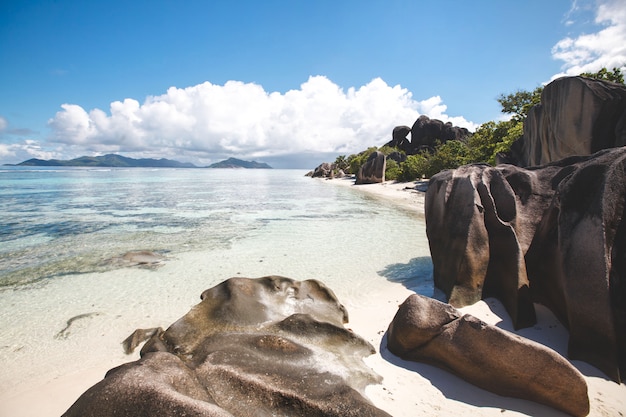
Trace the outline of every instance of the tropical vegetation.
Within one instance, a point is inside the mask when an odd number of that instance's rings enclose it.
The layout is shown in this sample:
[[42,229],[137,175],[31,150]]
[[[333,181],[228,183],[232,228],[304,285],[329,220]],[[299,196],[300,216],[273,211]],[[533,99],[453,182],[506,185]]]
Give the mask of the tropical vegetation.
[[[474,133],[464,140],[455,140],[444,142],[438,142],[434,149],[430,151],[423,151],[414,155],[406,155],[403,161],[399,162],[395,159],[387,158],[385,176],[386,180],[412,181],[430,177],[442,170],[456,168],[462,165],[473,163],[486,163],[495,166],[497,154],[506,154],[510,149],[512,144],[523,135],[523,124],[527,117],[529,110],[535,105],[540,103],[543,86],[538,86],[533,91],[519,90],[513,93],[500,95],[497,100],[501,107],[501,112],[509,116],[508,120],[487,122],[478,127]],[[386,146],[380,148],[371,147],[357,154],[339,156],[335,161],[335,168],[349,174],[356,174],[360,168],[373,152],[379,151],[388,156],[394,153],[403,154],[402,150]],[[580,76],[624,84],[624,76],[619,68],[609,70],[603,68],[595,73],[584,73]]]

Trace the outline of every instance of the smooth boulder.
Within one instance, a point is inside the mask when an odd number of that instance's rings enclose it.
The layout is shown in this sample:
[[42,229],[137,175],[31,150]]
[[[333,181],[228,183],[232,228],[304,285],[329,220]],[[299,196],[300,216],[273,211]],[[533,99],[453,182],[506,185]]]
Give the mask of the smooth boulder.
[[470,315],[462,315],[452,306],[414,293],[402,304],[389,327],[387,337],[389,351],[403,359],[431,364],[453,373],[475,385],[500,395],[525,399],[548,405],[574,416],[586,416],[589,412],[589,401],[585,379],[569,362],[547,347],[487,324]]
[[348,319],[347,311],[330,289],[317,280],[297,281],[276,275],[255,279],[233,277],[202,293],[202,301],[167,329],[138,330],[125,341],[125,348],[130,351],[145,338],[150,337],[141,351],[141,359],[111,370],[104,379],[84,393],[64,415],[68,417],[89,415],[94,417],[162,415],[219,416],[389,416],[373,405],[362,395],[366,386],[380,381],[380,377],[364,364],[362,358],[375,352],[367,341],[343,327]]
[[381,183],[385,181],[386,159],[385,154],[379,151],[375,151],[370,155],[366,161],[360,168],[356,177],[356,184],[368,184]]
[[577,76],[560,78],[546,85],[542,93],[540,104],[531,108],[525,121],[523,137],[513,144],[509,157],[516,165],[525,166],[543,165],[572,156],[584,156],[592,154],[603,149],[626,146],[626,85]]

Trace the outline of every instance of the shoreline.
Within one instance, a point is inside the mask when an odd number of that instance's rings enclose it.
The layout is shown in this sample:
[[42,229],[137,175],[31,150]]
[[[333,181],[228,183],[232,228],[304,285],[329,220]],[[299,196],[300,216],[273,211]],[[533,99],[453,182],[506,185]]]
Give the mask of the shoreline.
[[[498,416],[504,414],[510,416],[540,415],[545,416],[564,416],[561,412],[536,403],[496,395],[469,384],[449,373],[429,365],[401,360],[387,351],[385,339],[388,326],[401,303],[414,292],[402,283],[385,280],[381,275],[379,291],[357,296],[340,296],[339,301],[347,308],[350,319],[346,326],[372,344],[377,351],[363,361],[383,378],[382,384],[368,386],[364,394],[377,406],[395,417],[424,416]],[[69,408],[83,392],[102,379],[107,371],[124,362],[116,362],[122,355],[118,352],[108,361],[95,366],[89,365],[51,379],[42,377],[27,382],[32,385],[19,384],[9,392],[0,394],[0,416],[23,417],[59,416]],[[330,185],[346,187],[376,199],[384,204],[393,205],[423,218],[424,193],[410,188],[417,183],[388,182],[380,184],[354,185],[353,179],[330,179]],[[591,408],[590,416],[615,416],[626,411],[626,384],[619,385],[609,380],[593,367],[582,362],[572,361],[574,365],[582,372],[588,383]],[[538,305],[539,322],[536,326],[515,333],[547,345],[563,355],[567,348],[567,332],[546,309]],[[512,325],[499,301],[487,299],[460,310],[478,317],[488,323],[512,331]],[[137,360],[138,352],[131,356],[125,356],[125,362]]]
[[415,187],[419,184],[424,184],[426,190],[426,186],[424,182],[403,182],[387,181],[382,183],[372,184],[363,184],[355,185],[353,176],[336,179],[321,179],[319,180],[327,181],[331,184],[347,187],[351,189],[356,190],[386,203],[390,203],[396,206],[412,212],[424,217],[424,201],[425,191],[418,191]]

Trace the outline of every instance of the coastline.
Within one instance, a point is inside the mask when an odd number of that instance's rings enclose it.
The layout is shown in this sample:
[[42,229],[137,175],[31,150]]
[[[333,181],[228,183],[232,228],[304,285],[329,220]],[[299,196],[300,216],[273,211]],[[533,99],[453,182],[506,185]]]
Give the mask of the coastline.
[[383,202],[389,203],[422,216],[424,215],[424,198],[425,192],[419,191],[415,188],[418,185],[424,185],[424,190],[427,185],[422,182],[400,182],[388,181],[376,184],[354,184],[354,178],[350,177],[345,177],[338,179],[320,179],[320,181],[327,181],[333,185],[338,185],[348,187],[380,200]]
[[[518,416],[530,415],[561,416],[565,414],[544,406],[527,401],[499,396],[477,388],[447,372],[428,365],[404,361],[390,354],[386,349],[385,334],[397,308],[413,291],[401,283],[388,281],[381,284],[379,291],[354,298],[339,296],[351,316],[346,326],[374,345],[378,353],[364,359],[366,363],[383,378],[382,384],[369,386],[364,393],[378,407],[396,417],[409,416],[456,416],[460,415],[483,416],[509,415]],[[68,373],[51,380],[37,380],[27,387],[0,395],[0,416],[22,417],[31,416],[59,416],[87,389],[102,379],[107,371],[121,363],[116,361],[123,357],[126,362],[138,359],[138,354],[123,356],[119,351],[110,361]],[[626,410],[626,384],[618,385],[609,380],[593,367],[581,362],[573,361],[574,365],[585,375],[588,385],[592,416],[614,416]],[[410,188],[416,183],[402,183],[388,182],[380,184],[354,185],[351,179],[328,180],[330,185],[344,186],[378,200],[383,204],[390,204],[423,217],[424,193]],[[567,348],[567,332],[546,309],[540,309],[539,325],[515,333],[544,344],[564,354]],[[461,310],[507,330],[512,330],[512,325],[499,301],[488,299]]]

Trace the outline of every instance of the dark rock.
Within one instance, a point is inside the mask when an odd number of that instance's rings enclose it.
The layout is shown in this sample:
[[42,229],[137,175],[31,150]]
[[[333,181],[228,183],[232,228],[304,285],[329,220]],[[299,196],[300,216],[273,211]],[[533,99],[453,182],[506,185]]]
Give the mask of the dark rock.
[[406,161],[407,157],[408,156],[404,153],[395,151],[386,156],[388,160],[391,160],[395,161],[398,163],[402,163]]
[[626,214],[626,148],[618,148],[583,157],[573,157],[544,166],[526,169],[504,164],[495,168],[484,165],[471,165],[437,174],[431,179],[425,199],[426,230],[431,250],[435,285],[444,291],[450,303],[457,307],[471,304],[481,298],[492,296],[500,299],[510,315],[516,328],[526,327],[535,323],[534,301],[547,305],[570,331],[569,358],[588,361],[618,382],[626,368]]
[[[465,140],[470,134],[468,130],[464,128],[454,126],[450,123],[445,123],[439,120],[422,115],[414,122],[412,129],[405,126],[399,126],[393,129],[392,140],[385,145],[398,148],[408,155],[413,155],[425,150],[433,150],[438,142],[444,143],[450,140]],[[406,139],[406,135],[411,131],[411,140]]]
[[423,115],[416,120],[411,129],[412,136],[411,143],[412,152],[406,152],[410,154],[416,153],[420,149],[428,148],[433,150],[439,140],[442,143],[452,140],[461,140],[470,135],[468,129],[453,126],[450,122],[446,123],[436,119],[431,119]]
[[619,84],[577,76],[560,78],[547,85],[542,92],[541,103],[531,108],[525,121],[523,137],[513,144],[510,154],[510,160],[521,166],[542,165],[576,155],[585,156],[607,148],[626,146],[626,86]]
[[374,348],[366,341],[345,328],[348,315],[331,290],[316,280],[296,281],[275,275],[258,279],[232,278],[202,293],[202,301],[166,330],[139,330],[126,340],[124,345],[129,351],[147,337],[151,337],[141,350],[141,359],[111,370],[104,379],[84,393],[63,416],[109,416],[181,415],[197,416],[389,416],[365,399],[362,394],[366,386],[381,380],[363,363],[362,358],[374,353]]
[[314,169],[312,176],[313,178],[322,177],[328,177],[331,175],[333,168],[332,164],[325,162],[324,162]]
[[585,379],[569,362],[547,347],[487,324],[470,315],[462,316],[453,306],[416,294],[410,296],[400,307],[388,330],[388,349],[402,359],[428,363],[452,372],[471,383],[489,391],[505,396],[521,398],[545,404],[575,416],[586,416],[589,412],[589,401]]
[[407,126],[396,126],[392,132],[392,141],[387,144],[388,146],[395,147],[402,149],[410,145],[410,141],[407,139],[407,135],[411,132],[411,128]]
[[366,184],[381,183],[385,181],[386,157],[381,151],[375,151],[370,155],[365,163],[359,170],[356,177],[356,184]]

